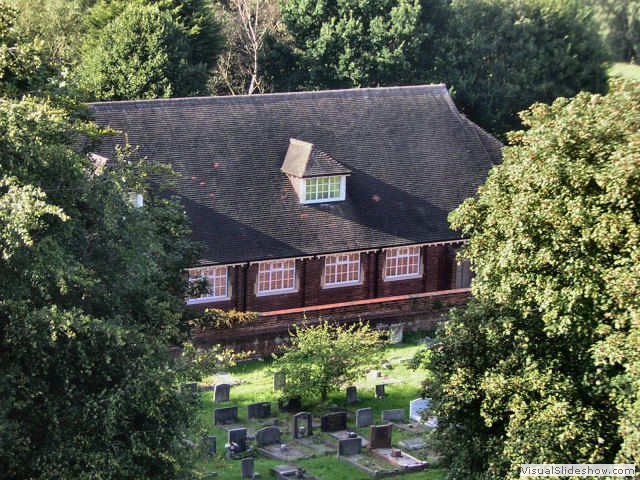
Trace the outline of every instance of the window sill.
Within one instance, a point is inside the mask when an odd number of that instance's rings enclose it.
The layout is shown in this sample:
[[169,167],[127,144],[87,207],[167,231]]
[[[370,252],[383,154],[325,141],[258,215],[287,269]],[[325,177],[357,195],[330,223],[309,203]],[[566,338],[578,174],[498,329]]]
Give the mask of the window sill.
[[257,291],[256,294],[257,297],[269,296],[283,294],[287,294],[299,292],[297,288],[293,288],[291,289],[270,290],[268,291]]
[[231,300],[230,299],[229,295],[224,297],[205,297],[194,299],[187,299],[186,302],[187,305],[193,305],[207,303],[219,302]]
[[324,289],[328,289],[344,287],[348,287],[362,285],[362,282],[358,280],[358,281],[345,282],[341,283],[328,283],[322,284],[322,288]]
[[422,276],[421,272],[417,274],[406,275],[396,276],[386,276],[384,279],[385,282],[389,282],[406,280],[417,279],[422,277]]

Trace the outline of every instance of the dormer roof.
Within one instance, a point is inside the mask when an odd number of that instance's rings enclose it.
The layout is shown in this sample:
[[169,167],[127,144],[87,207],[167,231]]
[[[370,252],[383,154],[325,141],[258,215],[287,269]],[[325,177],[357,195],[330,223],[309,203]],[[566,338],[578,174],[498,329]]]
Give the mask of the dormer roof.
[[290,138],[289,146],[282,165],[281,171],[289,175],[300,178],[305,178],[321,176],[348,175],[352,171],[318,148],[311,143],[293,138]]

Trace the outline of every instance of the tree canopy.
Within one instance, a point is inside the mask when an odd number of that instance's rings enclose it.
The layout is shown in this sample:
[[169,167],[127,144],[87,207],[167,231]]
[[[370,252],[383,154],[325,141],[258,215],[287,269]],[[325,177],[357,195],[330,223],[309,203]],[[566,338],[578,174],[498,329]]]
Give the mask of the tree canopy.
[[512,133],[501,165],[494,167],[476,199],[469,199],[450,216],[452,225],[470,237],[464,251],[476,274],[471,287],[477,302],[445,324],[428,362],[435,375],[428,384],[437,399],[442,417],[441,439],[451,448],[455,445],[451,474],[454,478],[505,478],[516,475],[519,463],[639,463],[640,380],[640,314],[640,208],[640,84],[613,83],[607,95],[581,93],[572,99],[560,98],[551,105],[537,104],[521,115],[528,130]]

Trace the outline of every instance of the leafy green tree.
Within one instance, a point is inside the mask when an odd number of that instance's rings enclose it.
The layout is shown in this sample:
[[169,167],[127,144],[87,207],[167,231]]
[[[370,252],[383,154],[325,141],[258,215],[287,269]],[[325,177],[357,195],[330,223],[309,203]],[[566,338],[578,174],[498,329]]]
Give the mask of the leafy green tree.
[[640,55],[640,2],[636,0],[585,0],[586,4],[593,8],[595,15],[594,15],[600,26],[600,31],[613,59],[618,61],[633,62],[637,61]]
[[549,102],[558,97],[570,97],[583,90],[602,92],[606,86],[605,52],[595,24],[591,19],[588,12],[575,1],[535,0],[518,1],[504,0],[456,0],[451,3],[445,35],[438,36],[437,58],[433,79],[444,82],[453,89],[456,102],[463,112],[492,133],[502,136],[508,131],[520,127],[517,113],[535,102]]
[[291,336],[291,342],[281,356],[274,356],[275,360],[273,366],[274,370],[285,373],[286,385],[284,392],[289,398],[315,399],[319,396],[322,401],[326,400],[329,393],[349,384],[359,377],[367,368],[378,360],[382,342],[379,331],[373,330],[368,324],[360,323],[333,326],[326,322],[315,326],[304,326],[296,327]]
[[637,463],[639,459],[640,377],[640,295],[640,188],[640,84],[612,83],[606,96],[582,93],[571,100],[560,98],[551,105],[536,104],[521,116],[527,130],[510,134],[511,146],[504,149],[504,162],[493,169],[476,199],[468,199],[450,217],[453,226],[471,237],[463,252],[477,274],[471,287],[477,302],[445,324],[427,363],[433,373],[427,385],[438,401],[442,422],[440,434],[452,457],[451,478],[509,478],[518,476],[519,463]]

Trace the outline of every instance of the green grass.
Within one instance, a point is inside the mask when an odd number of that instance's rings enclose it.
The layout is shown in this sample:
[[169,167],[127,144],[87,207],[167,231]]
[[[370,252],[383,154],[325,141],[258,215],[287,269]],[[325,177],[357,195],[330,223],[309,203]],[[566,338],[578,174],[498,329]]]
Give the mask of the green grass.
[[[225,460],[223,453],[227,435],[224,429],[213,426],[213,409],[225,406],[238,406],[239,422],[255,430],[270,424],[271,419],[263,422],[246,419],[247,405],[255,402],[272,401],[272,413],[278,416],[285,443],[290,436],[291,415],[277,412],[277,393],[273,392],[272,374],[269,370],[270,360],[254,360],[242,363],[229,370],[234,383],[231,390],[231,402],[213,405],[212,391],[201,393],[202,400],[199,417],[202,432],[217,436],[218,455],[212,458],[202,454],[199,458],[198,469],[202,472],[217,472],[217,478],[223,480],[237,480],[240,476],[240,461]],[[374,411],[374,420],[379,423],[382,410],[398,408],[404,408],[407,414],[409,401],[419,396],[421,382],[425,375],[424,371],[413,371],[408,368],[408,362],[421,347],[415,344],[387,347],[384,358],[392,368],[378,368],[383,374],[382,378],[364,378],[357,383],[359,403],[349,409],[372,407]],[[370,478],[366,473],[332,456],[323,456],[294,462],[322,480],[366,480]],[[329,396],[325,404],[302,406],[317,415],[324,413],[331,404],[346,407],[345,394],[343,390]],[[439,480],[445,477],[446,470],[431,468],[425,471],[402,475],[403,480]],[[258,457],[254,466],[264,479],[270,477],[269,468],[286,462]],[[385,377],[395,382],[386,386],[386,399],[374,399],[375,384],[384,382]],[[412,435],[394,428],[393,444]],[[204,385],[229,380],[228,376],[217,376],[206,378]],[[433,461],[433,451],[414,452],[418,458]],[[358,430],[362,436],[368,437],[368,427]],[[351,419],[348,426],[355,429]]]
[[609,70],[609,75],[613,77],[619,77],[631,80],[640,81],[640,66],[634,64],[626,63],[614,63]]

